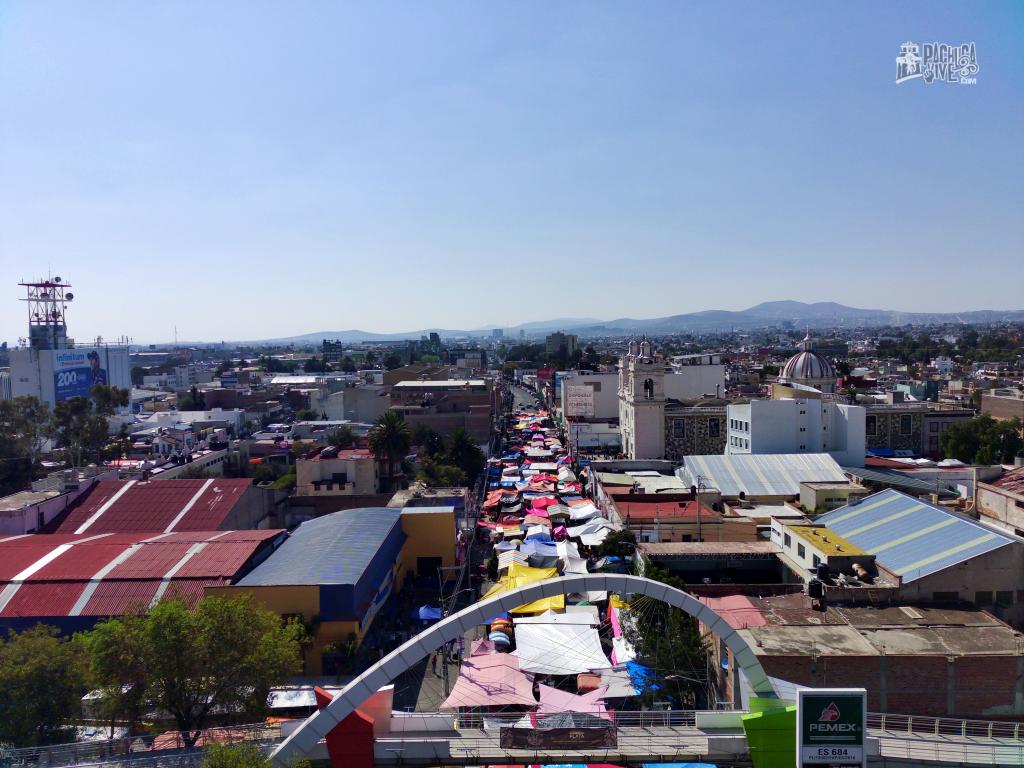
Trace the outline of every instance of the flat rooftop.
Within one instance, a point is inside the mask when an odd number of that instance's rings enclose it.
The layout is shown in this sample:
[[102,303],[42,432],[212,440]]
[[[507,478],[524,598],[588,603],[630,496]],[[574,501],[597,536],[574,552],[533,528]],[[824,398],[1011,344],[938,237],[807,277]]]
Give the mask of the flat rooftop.
[[0,498],[0,513],[18,511],[26,507],[60,495],[59,491],[53,490],[45,491],[22,491]]
[[393,389],[439,389],[465,387],[482,387],[486,386],[486,380],[459,380],[428,380],[402,381],[393,385]]
[[747,557],[752,556],[772,557],[781,552],[781,548],[775,543],[768,541],[752,541],[748,542],[680,542],[642,543],[638,545],[638,549],[646,555],[654,557],[701,557],[734,555]]
[[816,549],[829,556],[868,555],[864,551],[830,529],[823,526],[805,525],[786,525],[786,530]]

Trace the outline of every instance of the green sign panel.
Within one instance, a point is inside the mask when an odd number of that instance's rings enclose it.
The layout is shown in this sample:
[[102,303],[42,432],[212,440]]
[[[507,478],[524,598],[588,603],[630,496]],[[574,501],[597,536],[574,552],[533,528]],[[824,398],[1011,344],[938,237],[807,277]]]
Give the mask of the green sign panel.
[[866,691],[862,689],[807,689],[798,691],[797,710],[797,746],[798,766],[866,766],[865,734],[866,730]]

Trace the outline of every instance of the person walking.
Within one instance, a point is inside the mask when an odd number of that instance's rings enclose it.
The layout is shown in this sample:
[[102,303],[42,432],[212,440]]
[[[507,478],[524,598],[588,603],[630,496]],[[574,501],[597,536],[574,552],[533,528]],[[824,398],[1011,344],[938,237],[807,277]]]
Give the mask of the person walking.
[[437,660],[438,658],[436,650],[431,656],[430,661],[431,669],[433,674],[437,677]]

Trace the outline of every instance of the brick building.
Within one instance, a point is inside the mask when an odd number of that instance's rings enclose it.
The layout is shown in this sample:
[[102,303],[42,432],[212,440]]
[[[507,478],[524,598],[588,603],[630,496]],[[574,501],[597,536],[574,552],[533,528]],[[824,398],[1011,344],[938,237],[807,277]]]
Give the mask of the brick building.
[[667,400],[664,413],[665,445],[665,459],[679,463],[688,455],[721,454],[725,451],[727,431],[725,427],[728,400],[713,398],[706,398],[693,401]]

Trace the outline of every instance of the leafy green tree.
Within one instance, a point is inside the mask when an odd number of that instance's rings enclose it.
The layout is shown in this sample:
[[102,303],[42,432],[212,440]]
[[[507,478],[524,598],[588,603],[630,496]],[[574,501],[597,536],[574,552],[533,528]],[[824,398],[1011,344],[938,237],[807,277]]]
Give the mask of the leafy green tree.
[[265,715],[270,688],[284,683],[301,669],[300,623],[293,620],[284,625],[278,615],[257,607],[249,595],[236,598],[204,597],[192,611],[181,599],[163,600],[144,613],[107,620],[83,640],[91,655],[104,660],[93,665],[94,677],[104,690],[124,682],[126,669],[131,671],[132,684],[141,688],[137,695],[151,705],[171,714],[187,746],[193,746],[201,730],[209,725],[213,714],[246,723]]
[[68,730],[74,718],[78,716],[81,697],[85,691],[83,667],[70,642],[61,638],[55,628],[40,624],[19,634],[11,632],[5,640],[0,641],[0,741],[23,747],[66,741],[70,738]]
[[57,403],[49,431],[64,453],[66,463],[77,468],[87,462],[98,462],[102,460],[102,450],[107,443],[109,425],[107,419],[96,411],[92,398],[74,397]]
[[383,364],[386,370],[393,370],[402,366],[403,362],[401,356],[394,352],[392,352],[383,358]]
[[[647,686],[637,695],[642,705],[648,705],[658,702],[669,702],[674,709],[706,708],[707,646],[695,619],[683,611],[645,596],[634,598],[628,617],[623,623],[624,635],[637,652],[637,661],[652,670],[657,684]],[[643,576],[685,590],[685,584],[681,579],[648,564],[644,570]]]
[[1021,452],[1023,445],[1021,437],[1021,423],[1019,419],[998,421],[984,414],[972,419],[951,425],[941,437],[942,450],[945,456],[969,463],[987,464],[1012,462],[1014,456]]
[[409,452],[411,445],[411,434],[409,426],[401,414],[393,410],[387,410],[375,422],[368,435],[368,446],[376,459],[385,464],[385,473],[387,480],[386,491],[395,491],[394,482],[395,468]]
[[10,400],[0,400],[0,495],[5,495],[22,489],[34,479],[48,435],[52,416],[48,404],[33,397],[20,397]]
[[435,431],[429,427],[423,424],[417,424],[412,430],[412,440],[413,444],[419,447],[419,451],[422,456],[429,457],[438,456],[444,452],[444,443],[442,437]]
[[444,450],[445,462],[461,469],[469,485],[473,485],[486,464],[486,457],[477,444],[471,439],[466,431],[461,427],[455,429],[444,442]]
[[598,548],[598,554],[602,556],[607,556],[632,557],[636,550],[636,537],[634,532],[630,530],[622,530],[610,533],[604,540]]
[[266,752],[256,745],[247,743],[231,744],[220,744],[214,743],[209,746],[205,752],[202,768],[269,768],[270,763]]
[[133,732],[146,710],[148,693],[146,687],[147,673],[144,667],[144,620],[139,615],[129,615],[120,620],[100,622],[91,632],[77,634],[75,640],[87,661],[88,680],[91,688],[101,694],[95,706],[102,721],[109,723],[112,738],[117,721],[126,722],[129,732]]
[[420,463],[417,480],[428,487],[461,487],[467,485],[467,479],[463,470],[456,466],[441,463],[431,458],[425,458]]
[[341,368],[342,372],[349,373],[355,373],[357,370],[356,366],[351,356],[345,355],[342,361]]
[[325,360],[314,355],[306,361],[303,367],[304,371],[308,373],[326,372],[330,370],[330,366]]
[[346,425],[341,425],[330,433],[327,438],[328,444],[341,449],[351,449],[356,443],[356,436],[352,429]]
[[272,487],[275,490],[286,490],[290,491],[294,489],[297,483],[297,477],[294,468],[292,470],[282,475],[273,482]]
[[131,381],[134,386],[142,386],[147,369],[141,366],[132,366],[130,373]]
[[319,420],[320,415],[316,410],[307,408],[305,409],[301,409],[296,412],[296,421],[314,421]]

